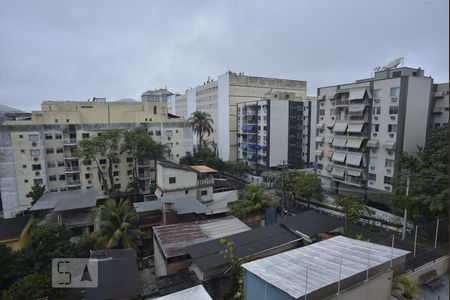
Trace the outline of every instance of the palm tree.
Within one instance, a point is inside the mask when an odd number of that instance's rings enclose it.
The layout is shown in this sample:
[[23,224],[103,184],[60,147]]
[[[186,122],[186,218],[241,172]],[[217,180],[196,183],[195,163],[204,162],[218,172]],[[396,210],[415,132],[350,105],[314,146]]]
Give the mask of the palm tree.
[[274,207],[274,204],[270,197],[264,194],[264,190],[256,184],[249,184],[244,190],[239,200],[233,203],[231,209],[232,214],[239,218],[243,218],[249,215],[257,213],[262,212],[269,208]]
[[105,203],[101,211],[101,215],[100,228],[96,230],[93,234],[96,239],[99,246],[109,248],[124,248],[128,249],[131,248],[136,249],[140,238],[142,236],[142,232],[137,228],[139,217],[135,211],[132,208],[129,201],[122,198],[118,203],[112,199],[108,199]]
[[208,137],[214,132],[212,125],[214,122],[209,113],[198,111],[194,111],[191,115],[188,121],[191,125],[195,134],[197,134],[198,138],[198,141],[199,145],[203,145],[204,135],[207,133]]

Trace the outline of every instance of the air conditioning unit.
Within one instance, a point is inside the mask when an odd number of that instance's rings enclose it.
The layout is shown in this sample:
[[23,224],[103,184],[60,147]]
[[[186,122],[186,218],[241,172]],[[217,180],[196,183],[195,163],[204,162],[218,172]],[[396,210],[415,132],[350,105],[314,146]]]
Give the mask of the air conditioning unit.
[[373,133],[373,135],[372,133],[373,137],[377,137],[377,133]]
[[33,147],[36,147],[37,145],[36,141],[35,143],[34,141],[32,144]]
[[374,185],[374,182],[373,181],[369,181],[370,186],[371,185]]
[[320,117],[320,120],[323,121],[324,119],[324,117]]
[[392,171],[392,169],[390,168],[386,168],[386,172],[388,173],[391,173]]
[[130,180],[134,178],[133,177],[132,175],[129,175],[129,178]]
[[87,181],[89,185],[90,184],[92,183],[92,180],[89,180]]
[[395,102],[399,99],[396,97],[391,97],[391,101],[394,102]]
[[385,186],[385,190],[390,191],[391,189],[391,187],[389,186]]
[[376,103],[379,103],[380,101],[380,99],[378,98],[374,98],[374,102]]
[[331,117],[331,120],[334,121],[335,119],[335,117]]
[[121,179],[117,177],[116,176],[115,180],[118,181]]
[[372,170],[375,170],[375,166],[370,166],[371,171]]
[[132,166],[131,162],[129,165],[128,163],[128,167],[132,167]]
[[106,169],[106,166],[103,165],[101,168],[104,169]]
[[373,116],[374,121],[375,120],[378,120],[380,118],[377,116]]
[[387,151],[388,155],[393,155],[393,151]]
[[86,167],[86,170],[91,170],[91,167]]
[[34,175],[39,176],[40,174],[40,172],[38,171],[34,173],[36,174]]
[[375,149],[370,150],[373,152],[371,153],[376,153],[378,151]]
[[389,133],[389,137],[393,138],[394,137],[394,133]]
[[390,116],[391,120],[395,120],[394,121],[396,120],[396,116]]
[[324,106],[324,102],[321,102],[320,105],[323,106]]
[[118,165],[114,165],[115,168],[118,168]]
[[33,161],[38,161],[40,159],[37,157],[32,158],[35,160]]

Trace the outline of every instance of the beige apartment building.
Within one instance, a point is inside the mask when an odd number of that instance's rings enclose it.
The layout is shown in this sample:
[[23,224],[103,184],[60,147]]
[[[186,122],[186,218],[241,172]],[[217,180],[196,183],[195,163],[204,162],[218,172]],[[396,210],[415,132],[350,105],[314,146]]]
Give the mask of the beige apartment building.
[[219,76],[217,81],[209,79],[201,85],[187,90],[185,94],[181,95],[172,95],[168,97],[168,108],[170,113],[187,118],[195,111],[203,111],[209,113],[214,121],[213,127],[215,132],[208,138],[218,143],[219,156],[225,160],[236,161],[238,152],[237,143],[237,107],[238,103],[253,101],[257,101],[266,98],[269,94],[284,93],[292,93],[295,99],[285,99],[288,100],[303,100],[307,99],[306,92],[306,81],[305,81],[249,76],[239,73],[228,72]]
[[[138,127],[145,128],[156,141],[167,145],[169,149],[168,159],[176,162],[188,152],[192,152],[192,130],[186,120],[167,114],[167,98],[171,93],[166,90],[146,91],[141,97],[141,101],[123,100],[108,102],[103,98],[95,98],[90,101],[44,101],[41,105],[41,110],[32,112],[31,120],[23,121],[7,121],[0,126],[0,190],[2,209],[5,218],[13,217],[18,213],[29,208],[31,201],[26,195],[34,185],[45,185],[48,192],[94,188],[103,190],[98,178],[98,170],[94,163],[83,161],[75,153],[79,140],[88,139],[110,129],[127,130]],[[133,159],[125,153],[120,157],[120,162],[114,165],[114,174],[115,185],[118,190],[124,191],[132,175]],[[155,179],[153,161],[138,161],[138,172],[141,194],[149,194],[151,185],[155,183]],[[107,171],[107,158],[99,160],[103,172]]]

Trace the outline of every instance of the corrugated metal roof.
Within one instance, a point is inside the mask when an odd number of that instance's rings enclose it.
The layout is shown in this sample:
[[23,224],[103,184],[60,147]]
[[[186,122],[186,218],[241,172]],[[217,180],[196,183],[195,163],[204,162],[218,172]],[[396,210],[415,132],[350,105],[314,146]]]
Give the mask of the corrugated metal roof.
[[187,246],[213,239],[224,237],[245,231],[250,230],[250,228],[238,219],[232,216],[223,218],[214,219],[189,223],[185,223],[153,227],[153,231],[156,239],[160,247],[166,258],[187,254],[186,248]]
[[[339,281],[340,260],[342,256],[342,262],[341,281],[365,271],[369,268],[376,267],[389,262],[391,259],[395,259],[406,255],[410,252],[403,250],[394,248],[393,250],[389,247],[372,243],[352,239],[341,236],[337,236],[326,240],[269,257],[243,264],[244,268],[258,277],[279,289],[287,293],[296,299],[305,295],[305,289],[307,285],[307,294]],[[306,273],[308,267],[308,280],[306,286]]]
[[160,211],[162,208],[162,203],[174,203],[174,208],[177,212],[179,214],[197,213],[198,214],[209,213],[212,211],[201,203],[198,199],[191,195],[186,195],[175,197],[165,196],[160,199],[152,201],[148,201],[133,203],[135,210],[139,213],[153,211]]
[[203,165],[194,165],[189,167],[193,168],[192,169],[200,173],[217,173],[218,171],[207,166]]
[[85,190],[64,191],[60,192],[48,192],[43,195],[33,206],[29,211],[49,210],[53,209],[55,211],[65,211],[69,210],[86,208],[95,207],[98,196],[98,192],[94,189],[87,189]]
[[23,216],[18,216],[14,218],[4,219],[0,218],[0,240],[5,240],[15,238],[19,238],[32,216],[30,215],[25,215]]
[[191,288],[186,289],[169,295],[154,299],[157,300],[177,300],[181,299],[186,300],[212,300],[212,299],[202,285],[198,285]]

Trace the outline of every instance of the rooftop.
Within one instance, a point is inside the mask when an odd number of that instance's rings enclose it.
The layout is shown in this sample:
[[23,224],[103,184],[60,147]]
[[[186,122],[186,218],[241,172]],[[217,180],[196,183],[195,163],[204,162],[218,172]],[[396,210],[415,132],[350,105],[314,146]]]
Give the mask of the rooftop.
[[163,253],[166,258],[174,257],[187,254],[186,247],[194,244],[228,236],[241,232],[250,230],[250,228],[238,219],[234,217],[230,216],[228,217],[208,220],[189,223],[185,223],[152,227],[156,240],[159,244]]
[[159,161],[156,163],[162,166],[162,167],[176,169],[193,172],[196,172],[188,166],[177,164],[173,162],[167,161]]
[[34,204],[30,210],[31,211],[50,210],[54,210],[55,212],[64,211],[87,208],[95,207],[97,200],[100,197],[95,189],[88,189],[84,190],[65,191],[59,192],[47,192]]
[[0,218],[0,240],[16,239],[20,237],[23,231],[26,227],[30,220],[32,216],[30,215],[26,215],[22,216],[18,216],[14,218],[6,219],[4,219]]
[[[410,252],[403,250],[389,247],[363,241],[356,240],[341,236],[337,236],[332,238],[306,246],[244,264],[243,267],[246,271],[250,272],[263,280],[296,299],[304,296],[306,287],[308,288],[307,293],[308,294],[338,282],[341,277],[341,282],[348,278],[355,276],[363,272],[390,262],[390,261],[407,255]],[[342,259],[342,265],[341,274],[339,273],[341,257]],[[307,269],[309,275],[306,282]]]
[[189,167],[199,173],[217,173],[218,171],[207,166],[203,165],[194,165]]
[[161,300],[177,300],[181,299],[186,300],[212,300],[212,299],[202,285],[198,285],[191,288],[186,289],[169,295],[154,299]]
[[152,201],[148,201],[133,203],[133,205],[135,208],[136,212],[140,213],[152,211],[161,211],[163,203],[174,203],[174,208],[177,212],[177,214],[183,214],[194,213],[198,214],[209,213],[212,211],[206,207],[192,195],[184,195],[186,196],[175,197],[165,196],[160,199]]

